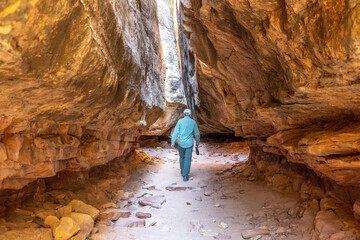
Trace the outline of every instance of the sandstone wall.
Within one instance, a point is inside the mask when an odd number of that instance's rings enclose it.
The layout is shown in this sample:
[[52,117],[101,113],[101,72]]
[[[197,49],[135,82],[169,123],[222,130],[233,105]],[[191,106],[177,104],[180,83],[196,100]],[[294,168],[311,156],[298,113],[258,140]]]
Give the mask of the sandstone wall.
[[0,2],[0,168],[0,189],[19,189],[38,178],[54,176],[58,171],[84,171],[132,151],[140,130],[154,123],[165,106],[163,56],[160,40],[156,0],[103,1],[73,0],[68,1],[58,0],[53,1],[39,0],[11,0]]
[[199,85],[199,96],[201,104],[198,110],[200,128],[205,132],[234,132],[240,136],[265,140],[263,150],[286,156],[289,161],[304,164],[314,170],[321,176],[326,176],[342,185],[353,185],[359,183],[359,122],[359,57],[359,23],[358,18],[360,7],[358,1],[292,0],[279,1],[275,0],[227,0],[223,1],[207,0],[182,0],[184,31],[197,58],[197,77]]

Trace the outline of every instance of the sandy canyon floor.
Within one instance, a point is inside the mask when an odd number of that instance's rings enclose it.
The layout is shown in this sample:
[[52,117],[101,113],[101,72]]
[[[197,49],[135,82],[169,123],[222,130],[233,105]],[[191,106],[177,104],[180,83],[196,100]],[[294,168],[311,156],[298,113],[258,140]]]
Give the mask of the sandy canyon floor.
[[[99,227],[99,233],[95,234],[94,239],[122,239],[157,240],[164,239],[179,240],[214,239],[289,239],[310,239],[313,217],[311,213],[302,207],[296,195],[280,193],[269,188],[265,184],[250,178],[246,178],[237,174],[235,168],[244,165],[248,155],[247,151],[238,147],[243,143],[210,143],[200,145],[200,155],[196,156],[194,151],[189,182],[184,182],[180,174],[177,150],[170,148],[150,148],[138,149],[152,156],[154,160],[148,168],[133,175],[126,185],[124,190],[134,194],[134,198],[129,201],[130,205],[122,206],[134,212],[131,218],[121,218],[109,226]],[[163,196],[158,203],[161,207],[142,206],[137,202],[141,196]],[[133,221],[140,220],[134,216],[136,212],[151,213],[151,218],[145,219],[145,226],[140,222],[141,227],[126,227]]]

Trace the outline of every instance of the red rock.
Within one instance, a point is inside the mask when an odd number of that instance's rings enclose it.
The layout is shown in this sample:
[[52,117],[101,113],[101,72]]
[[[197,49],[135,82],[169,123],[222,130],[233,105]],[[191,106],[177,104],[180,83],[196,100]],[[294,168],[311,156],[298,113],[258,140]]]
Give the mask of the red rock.
[[100,213],[98,217],[99,220],[108,220],[115,221],[119,219],[120,218],[126,218],[130,217],[131,213],[130,211],[115,209],[106,209],[106,210]]
[[150,206],[156,208],[161,208],[161,205],[166,202],[165,196],[163,195],[158,195],[154,196],[145,196],[139,199],[139,204],[143,206]]
[[151,213],[137,212],[136,215],[136,217],[143,219],[144,218],[151,218],[152,216],[152,214]]

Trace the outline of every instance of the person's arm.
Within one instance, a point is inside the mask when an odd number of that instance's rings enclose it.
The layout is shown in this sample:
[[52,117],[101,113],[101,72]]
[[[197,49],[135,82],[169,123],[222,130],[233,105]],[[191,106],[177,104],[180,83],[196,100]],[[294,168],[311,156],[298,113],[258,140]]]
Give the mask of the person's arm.
[[197,147],[198,146],[200,141],[200,134],[196,121],[195,123],[194,130],[194,134],[196,142]]
[[175,127],[174,131],[171,138],[171,145],[174,146],[175,146],[175,143],[177,139],[179,134],[179,130],[180,126],[178,125],[180,125],[178,121]]

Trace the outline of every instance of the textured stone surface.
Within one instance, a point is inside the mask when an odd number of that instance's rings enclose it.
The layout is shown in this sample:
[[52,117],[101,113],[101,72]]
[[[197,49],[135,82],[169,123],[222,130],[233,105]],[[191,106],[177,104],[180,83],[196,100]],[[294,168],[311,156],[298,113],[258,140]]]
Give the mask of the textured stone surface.
[[[111,0],[101,1],[44,1],[22,1],[12,0],[0,3],[0,98],[0,189],[19,189],[39,178],[51,177],[61,171],[87,171],[92,167],[106,163],[120,156],[124,156],[131,152],[141,129],[145,129],[156,121],[168,101],[172,102],[176,111],[178,102],[183,103],[179,73],[179,67],[165,71],[165,62],[172,58],[172,63],[176,63],[177,52],[161,44],[159,25],[163,26],[162,31],[170,26],[160,20],[169,17],[164,15],[159,20],[156,0],[119,2]],[[162,56],[165,48],[169,50],[165,60]],[[164,93],[170,88],[172,92]],[[166,37],[172,34],[161,34]]]
[[38,228],[25,228],[27,229],[15,230],[5,232],[3,236],[0,237],[5,240],[23,239],[32,240],[40,240],[38,239],[45,240],[51,240],[55,239],[53,237],[50,229]]
[[94,220],[98,217],[99,213],[99,210],[94,207],[79,200],[73,200],[67,205],[70,206],[71,206],[72,211],[77,212],[84,213],[90,215]]
[[91,216],[87,214],[77,213],[74,212],[69,216],[79,225],[80,229],[80,230],[76,236],[72,237],[71,240],[85,240],[90,234],[94,226],[94,221]]
[[77,222],[72,219],[73,218],[67,217],[62,217],[59,224],[53,231],[54,239],[57,240],[64,240],[68,239],[73,236],[77,233],[79,232],[80,228]]
[[358,79],[359,73],[359,51],[358,34],[359,22],[357,18],[360,8],[356,1],[345,2],[337,1],[317,1],[305,0],[293,1],[227,0],[223,1],[205,0],[182,0],[184,31],[197,58],[197,77],[201,104],[198,110],[200,129],[206,132],[234,132],[239,136],[255,138],[268,138],[266,146],[269,150],[286,156],[289,161],[304,164],[314,170],[320,175],[331,179],[342,185],[358,185],[360,181],[359,176],[359,163],[358,124],[360,92]]

